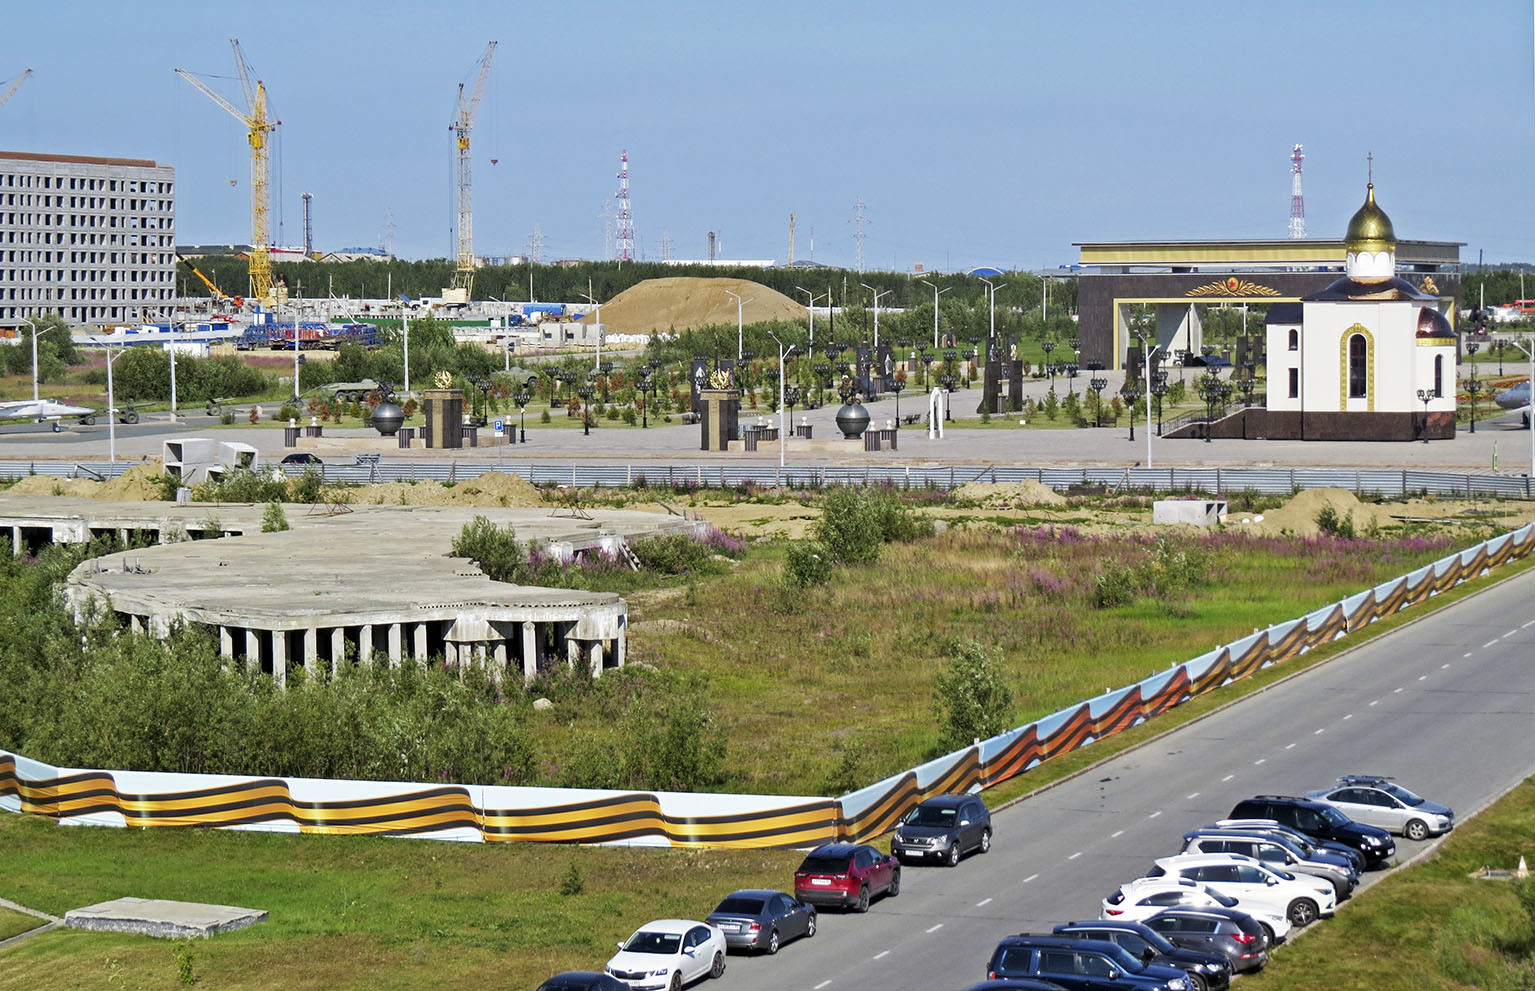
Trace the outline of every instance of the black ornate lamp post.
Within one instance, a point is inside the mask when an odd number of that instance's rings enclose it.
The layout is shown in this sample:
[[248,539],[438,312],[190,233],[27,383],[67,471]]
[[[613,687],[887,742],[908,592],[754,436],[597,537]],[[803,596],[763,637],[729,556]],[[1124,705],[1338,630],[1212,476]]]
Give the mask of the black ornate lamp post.
[[1134,408],[1137,401],[1137,392],[1134,382],[1127,379],[1121,388],[1120,394],[1125,404],[1129,419],[1129,440],[1134,443],[1135,437]]
[[940,377],[939,383],[944,390],[945,407],[944,420],[947,422],[951,421],[950,410],[950,397],[953,391],[955,391],[957,380],[955,375],[951,373],[946,373]]
[[900,429],[900,424],[899,400],[901,392],[905,389],[907,383],[902,379],[897,378],[889,383],[889,387],[895,396],[895,429]]
[[647,374],[642,372],[636,383],[636,389],[641,395],[642,421],[642,429],[648,428],[649,394],[655,392],[657,387],[653,379]]
[[1102,391],[1107,385],[1107,379],[1102,377],[1092,377],[1089,381],[1089,386],[1094,396],[1095,427],[1101,427],[1101,420],[1102,402],[1101,397]]
[[[1157,421],[1157,436],[1162,436],[1164,402],[1163,398],[1168,391],[1167,374],[1161,371],[1153,373],[1151,389],[1156,405]],[[1148,409],[1148,430],[1150,412]]]
[[1079,370],[1076,362],[1070,362],[1065,365],[1063,373],[1068,379],[1070,393],[1074,396],[1074,380],[1077,376]]
[[519,423],[520,443],[526,444],[525,418],[526,406],[531,397],[528,391],[519,391],[512,397],[519,407]]
[[577,386],[577,395],[583,400],[583,434],[589,437],[590,419],[590,401],[595,391],[594,386],[589,380]]
[[1053,382],[1055,371],[1055,367],[1050,361],[1050,355],[1056,346],[1056,343],[1052,340],[1046,340],[1041,343],[1041,347],[1045,355],[1045,363],[1050,379],[1050,390],[1053,391]]
[[923,382],[925,386],[930,380],[930,368],[936,356],[924,350],[919,353],[919,359],[923,367]]
[[802,393],[799,386],[787,386],[784,391],[784,402],[789,411],[789,418],[791,426],[794,410],[801,398]]
[[1207,404],[1206,433],[1205,442],[1211,442],[1213,430],[1212,431],[1216,405],[1220,398],[1222,385],[1218,376],[1212,371],[1199,378],[1197,387],[1198,393]]
[[602,402],[605,404],[609,402],[610,396],[610,377],[614,367],[613,361],[603,361],[599,363],[598,368],[601,378]]
[[1417,389],[1417,395],[1424,406],[1424,417],[1422,423],[1421,431],[1422,439],[1425,444],[1429,443],[1428,430],[1428,406],[1430,401],[1437,396],[1433,390],[1423,389]]
[[825,361],[815,362],[812,367],[817,391],[817,405],[824,404],[824,389],[830,387],[831,365]]
[[[1468,360],[1469,370],[1469,379],[1467,387],[1468,396],[1470,400],[1471,408],[1470,432],[1474,434],[1476,430],[1476,405],[1478,393],[1482,390],[1476,376],[1476,370],[1474,362]],[[1464,345],[1469,358],[1473,358],[1480,348],[1480,343],[1472,341]]]

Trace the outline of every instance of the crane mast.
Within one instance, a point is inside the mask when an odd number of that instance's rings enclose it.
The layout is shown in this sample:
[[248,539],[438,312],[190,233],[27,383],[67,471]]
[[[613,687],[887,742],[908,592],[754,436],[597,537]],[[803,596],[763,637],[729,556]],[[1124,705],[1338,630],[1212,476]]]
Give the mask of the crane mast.
[[270,179],[269,136],[281,122],[269,119],[266,90],[261,80],[253,79],[238,40],[230,39],[245,101],[245,110],[238,109],[190,73],[178,67],[175,71],[247,127],[251,169],[251,253],[249,271],[251,296],[269,304],[274,302],[274,283],[269,246],[269,189]]
[[[466,303],[470,302],[475,265],[472,226],[472,178],[470,148],[472,127],[482,98],[497,42],[490,40],[479,64],[479,71],[470,95],[466,100],[463,84],[459,84],[457,114],[449,129],[454,133],[457,153],[457,245],[456,266],[451,301]],[[444,292],[445,302],[449,300],[449,294]]]
[[27,68],[22,72],[0,97],[0,108],[2,108],[25,80],[35,72],[32,68]]

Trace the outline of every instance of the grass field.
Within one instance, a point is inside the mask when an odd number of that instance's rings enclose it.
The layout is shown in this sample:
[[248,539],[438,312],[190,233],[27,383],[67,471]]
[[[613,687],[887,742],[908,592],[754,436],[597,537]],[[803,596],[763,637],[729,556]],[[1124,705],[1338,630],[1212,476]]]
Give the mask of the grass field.
[[27,914],[6,909],[0,907],[0,941],[45,924],[43,920]]

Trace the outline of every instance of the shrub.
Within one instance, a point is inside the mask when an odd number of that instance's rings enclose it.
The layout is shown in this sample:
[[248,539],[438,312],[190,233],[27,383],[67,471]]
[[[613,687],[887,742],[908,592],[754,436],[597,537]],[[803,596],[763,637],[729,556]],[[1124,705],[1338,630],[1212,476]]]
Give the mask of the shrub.
[[1097,608],[1109,608],[1128,604],[1133,601],[1136,595],[1136,585],[1135,576],[1131,568],[1116,562],[1110,562],[1093,578],[1092,601]]
[[813,527],[814,536],[834,561],[841,563],[871,563],[879,558],[883,542],[881,516],[868,497],[857,489],[845,487],[833,490],[823,502],[822,517]]
[[1009,728],[1013,694],[1004,681],[997,657],[973,638],[951,641],[946,651],[948,660],[934,682],[934,707],[940,723],[939,744],[945,752],[970,746],[974,740],[994,736]]
[[653,571],[671,575],[679,575],[706,569],[711,560],[711,552],[704,544],[685,534],[669,534],[636,540],[631,546],[631,550],[642,566]]
[[1353,539],[1357,535],[1351,511],[1340,516],[1332,506],[1324,505],[1316,517],[1316,524],[1321,532],[1328,535],[1344,539]]
[[821,543],[811,540],[794,541],[789,545],[784,574],[784,584],[797,590],[828,583],[832,578],[833,562],[829,553]]
[[288,531],[290,527],[281,503],[274,501],[268,503],[264,512],[261,527],[261,532],[266,533]]
[[492,581],[517,582],[529,562],[511,524],[501,529],[485,517],[476,515],[470,523],[466,524],[453,542],[450,552],[451,556],[471,559]]
[[568,897],[580,894],[584,891],[584,880],[576,862],[572,860],[560,881],[558,890],[561,895]]

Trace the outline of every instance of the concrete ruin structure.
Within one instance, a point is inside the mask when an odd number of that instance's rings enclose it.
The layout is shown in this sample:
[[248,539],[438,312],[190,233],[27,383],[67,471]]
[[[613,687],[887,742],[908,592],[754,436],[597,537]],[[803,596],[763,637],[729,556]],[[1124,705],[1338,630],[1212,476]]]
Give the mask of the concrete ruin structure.
[[110,502],[0,494],[0,527],[10,526],[15,553],[34,551],[47,543],[109,537],[125,549],[85,561],[70,574],[64,590],[79,621],[108,609],[134,630],[165,637],[179,624],[194,623],[215,629],[223,657],[284,684],[293,668],[334,673],[347,662],[398,666],[406,661],[486,666],[495,674],[517,672],[525,682],[561,663],[596,675],[625,664],[627,605],[618,594],[524,586],[489,580],[470,560],[448,556],[454,538],[476,515],[512,527],[523,544],[564,562],[589,554],[622,555],[629,541],[651,535],[698,532],[708,525],[676,516],[626,510],[580,511],[403,506],[355,506],[338,513],[300,504],[285,507],[292,530],[260,533],[262,506]]

